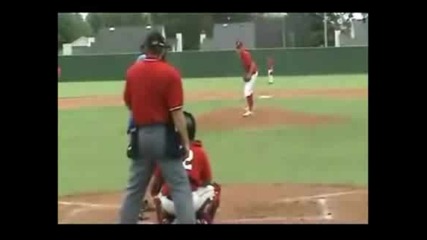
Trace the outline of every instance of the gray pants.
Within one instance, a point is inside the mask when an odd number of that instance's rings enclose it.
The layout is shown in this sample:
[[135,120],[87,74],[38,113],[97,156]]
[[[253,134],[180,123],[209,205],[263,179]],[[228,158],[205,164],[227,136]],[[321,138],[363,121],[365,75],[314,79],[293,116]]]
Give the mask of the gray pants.
[[136,224],[138,221],[138,217],[143,198],[148,186],[150,178],[153,173],[156,162],[161,170],[163,177],[170,188],[176,211],[176,217],[179,224],[196,224],[195,211],[193,205],[192,194],[187,174],[183,166],[182,159],[172,159],[167,157],[165,153],[165,143],[166,127],[162,126],[145,127],[138,130],[138,145],[141,158],[137,159],[131,161],[130,172],[130,176],[124,199],[120,211],[120,224]]

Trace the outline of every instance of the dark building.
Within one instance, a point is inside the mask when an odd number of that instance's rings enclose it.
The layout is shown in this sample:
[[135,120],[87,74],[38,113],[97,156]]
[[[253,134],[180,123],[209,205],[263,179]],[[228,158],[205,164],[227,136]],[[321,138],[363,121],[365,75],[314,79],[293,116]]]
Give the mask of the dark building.
[[201,45],[201,50],[227,50],[234,49],[234,44],[236,40],[241,40],[248,49],[261,48],[278,48],[283,47],[283,37],[282,30],[284,21],[281,19],[259,19],[253,22],[248,22],[224,24],[215,24],[213,31],[213,38],[209,39],[205,39]]

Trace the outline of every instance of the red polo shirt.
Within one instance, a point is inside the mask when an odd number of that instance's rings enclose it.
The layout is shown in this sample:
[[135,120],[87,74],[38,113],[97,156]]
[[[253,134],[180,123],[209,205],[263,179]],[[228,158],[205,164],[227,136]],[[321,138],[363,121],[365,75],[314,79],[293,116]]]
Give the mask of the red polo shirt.
[[143,61],[138,62],[134,64],[127,70],[125,87],[124,92],[124,101],[131,111],[136,125],[140,125],[160,123],[166,123],[170,122],[170,112],[179,109],[183,107],[183,92],[182,81],[179,72],[172,66],[166,62],[148,57]]

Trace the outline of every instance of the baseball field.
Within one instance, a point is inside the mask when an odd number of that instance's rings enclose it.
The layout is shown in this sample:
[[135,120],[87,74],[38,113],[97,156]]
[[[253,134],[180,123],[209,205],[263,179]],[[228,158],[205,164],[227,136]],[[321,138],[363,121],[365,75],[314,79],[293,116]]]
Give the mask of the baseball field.
[[[259,76],[255,90],[255,114],[247,119],[242,117],[244,105],[242,81],[239,77],[229,78],[184,79],[186,110],[195,114],[198,122],[198,135],[210,157],[215,181],[223,185],[222,199],[217,218],[217,223],[368,223],[368,75],[359,75],[346,75],[275,77],[274,85],[267,85],[267,76]],[[129,162],[125,155],[127,142],[126,129],[128,114],[122,100],[123,81],[91,82],[58,82],[58,148],[58,223],[115,223],[123,191],[127,182]],[[149,214],[148,224],[154,222],[154,216]]]

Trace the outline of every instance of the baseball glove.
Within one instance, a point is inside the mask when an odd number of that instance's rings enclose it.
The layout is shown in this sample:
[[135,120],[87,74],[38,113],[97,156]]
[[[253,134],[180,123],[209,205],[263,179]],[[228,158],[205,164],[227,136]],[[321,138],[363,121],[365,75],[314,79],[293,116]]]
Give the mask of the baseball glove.
[[245,82],[249,82],[250,80],[250,76],[249,78],[246,74],[244,77],[243,75],[243,81]]

